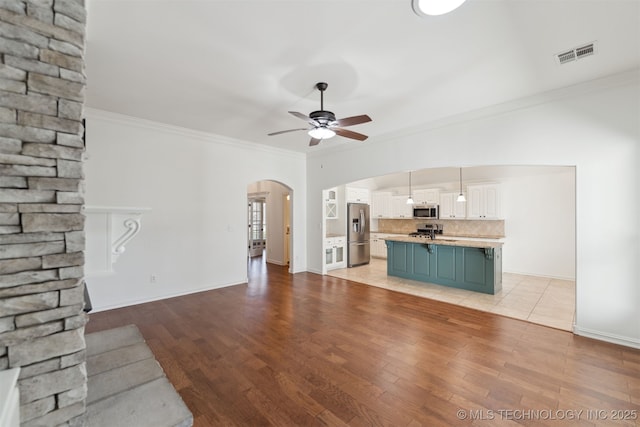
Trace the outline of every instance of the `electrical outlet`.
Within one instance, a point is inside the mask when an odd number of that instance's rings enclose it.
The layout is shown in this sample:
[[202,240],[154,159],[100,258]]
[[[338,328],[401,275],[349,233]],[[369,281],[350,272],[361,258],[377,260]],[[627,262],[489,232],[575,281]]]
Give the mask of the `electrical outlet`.
[[151,275],[150,276],[150,283],[156,283],[157,281],[157,276],[153,274]]

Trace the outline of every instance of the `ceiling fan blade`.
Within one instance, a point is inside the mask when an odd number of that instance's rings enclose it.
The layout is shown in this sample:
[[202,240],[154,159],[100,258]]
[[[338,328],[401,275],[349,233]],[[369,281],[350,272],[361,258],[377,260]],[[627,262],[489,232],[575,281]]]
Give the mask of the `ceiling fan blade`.
[[289,113],[296,117],[301,119],[307,121],[311,120],[308,116],[303,114],[299,112],[291,111],[289,111]]
[[311,138],[309,145],[309,146],[313,146],[318,145],[321,141],[321,139],[313,138]]
[[310,124],[315,127],[320,126],[320,123],[316,120],[299,112],[291,111],[288,112],[296,117],[306,121]]
[[280,131],[269,133],[268,136],[272,136],[290,132],[307,130],[310,128],[298,128],[296,129],[292,129]]
[[332,128],[332,129],[336,134],[340,136],[357,140],[362,141],[367,140],[368,136],[363,134],[344,129],[338,128]]
[[336,120],[336,124],[339,126],[350,126],[354,125],[369,122],[373,120],[367,115],[360,115],[358,116],[354,116],[340,119]]

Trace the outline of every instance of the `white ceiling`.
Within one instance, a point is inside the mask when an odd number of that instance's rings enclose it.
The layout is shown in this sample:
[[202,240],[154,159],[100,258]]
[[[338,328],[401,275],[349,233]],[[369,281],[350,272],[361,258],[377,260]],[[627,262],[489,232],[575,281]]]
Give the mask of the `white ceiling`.
[[[640,67],[640,0],[469,0],[451,14],[423,19],[413,13],[410,0],[164,0],[87,0],[88,26],[86,62],[88,82],[86,104],[90,107],[304,153],[359,142],[337,137],[310,149],[305,131],[268,137],[266,133],[305,126],[305,122],[286,113],[289,109],[307,114],[319,108],[319,93],[313,89],[317,81],[326,81],[325,108],[334,112],[338,118],[368,113],[374,121],[348,128],[374,138],[462,113]],[[596,40],[597,54],[560,67],[553,55]]]

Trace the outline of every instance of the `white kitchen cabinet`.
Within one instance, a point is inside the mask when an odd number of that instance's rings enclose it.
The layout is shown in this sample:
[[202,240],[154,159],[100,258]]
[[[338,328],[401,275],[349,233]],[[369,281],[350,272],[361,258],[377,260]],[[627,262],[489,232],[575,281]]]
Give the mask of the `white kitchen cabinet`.
[[417,205],[436,204],[440,203],[439,199],[440,193],[439,189],[415,189],[412,194],[415,204]]
[[387,247],[385,239],[396,236],[407,236],[402,234],[376,233],[371,233],[371,256],[376,258],[380,258],[387,259]]
[[392,196],[392,218],[413,218],[413,205],[406,204],[408,196]]
[[346,237],[330,237],[325,239],[325,261],[326,269],[329,270],[346,267]]
[[370,237],[370,252],[372,257],[379,258],[387,258],[386,247],[384,237],[386,237],[386,234],[376,233],[372,233]]
[[467,185],[467,219],[499,219],[501,203],[500,186],[499,184],[484,184],[480,185]]
[[373,192],[371,195],[372,202],[371,209],[371,218],[390,218],[392,215],[392,192]]
[[327,190],[323,190],[324,210],[324,215],[325,219],[334,219],[338,218],[337,188],[332,188]]
[[347,203],[370,203],[370,191],[364,188],[360,188],[346,187],[346,199]]
[[455,193],[440,193],[440,204],[439,217],[442,219],[466,219],[466,202],[458,202],[457,199],[459,195],[459,191]]

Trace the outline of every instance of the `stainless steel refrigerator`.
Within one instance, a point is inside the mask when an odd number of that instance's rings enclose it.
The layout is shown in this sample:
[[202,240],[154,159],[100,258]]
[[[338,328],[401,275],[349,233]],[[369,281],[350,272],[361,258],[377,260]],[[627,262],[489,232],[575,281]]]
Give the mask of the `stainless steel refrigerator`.
[[369,219],[370,221],[369,205],[361,203],[348,203],[347,208],[348,213],[347,218],[347,229],[348,258],[347,267],[353,267],[370,263],[370,243],[369,238],[370,230]]

